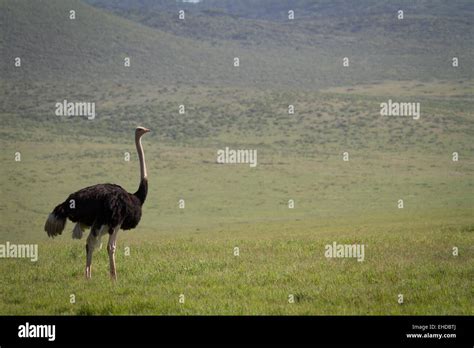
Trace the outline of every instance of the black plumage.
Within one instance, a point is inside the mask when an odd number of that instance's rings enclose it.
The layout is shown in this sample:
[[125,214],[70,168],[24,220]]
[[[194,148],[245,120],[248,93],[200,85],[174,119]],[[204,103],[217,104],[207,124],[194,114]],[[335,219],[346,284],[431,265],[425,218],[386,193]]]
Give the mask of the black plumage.
[[84,226],[90,227],[95,223],[100,226],[104,225],[108,226],[108,233],[111,234],[114,227],[120,225],[122,230],[129,230],[135,228],[138,224],[141,218],[142,212],[142,206],[146,198],[148,186],[148,181],[146,178],[141,180],[140,186],[137,192],[130,194],[120,186],[115,184],[100,184],[87,187],[69,195],[67,199],[53,210],[53,214],[60,219],[68,219],[76,223],[80,223]]

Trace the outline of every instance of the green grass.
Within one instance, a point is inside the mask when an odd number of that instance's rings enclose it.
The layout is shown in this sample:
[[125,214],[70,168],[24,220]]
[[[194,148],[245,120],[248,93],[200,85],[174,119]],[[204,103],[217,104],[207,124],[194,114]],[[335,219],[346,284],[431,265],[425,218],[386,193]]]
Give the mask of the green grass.
[[[85,281],[83,277],[84,248],[82,242],[58,240],[39,243],[40,259],[36,264],[26,260],[2,260],[1,296],[1,313],[10,314],[277,314],[472,314],[473,293],[471,280],[474,272],[472,265],[474,226],[456,227],[463,221],[447,226],[447,220],[437,220],[434,216],[431,223],[403,221],[388,223],[351,226],[352,221],[324,226],[318,221],[249,224],[245,223],[221,230],[209,229],[162,235],[161,231],[154,231],[144,228],[120,235],[117,259],[119,276],[115,284],[108,279],[108,259],[104,249],[94,254],[93,280]],[[353,259],[326,259],[323,254],[325,244],[330,244],[335,240],[341,243],[364,243],[366,247],[366,260],[361,263]],[[458,245],[461,256],[451,256],[452,245]],[[401,306],[397,301],[399,293],[404,294],[404,302]],[[233,256],[234,246],[240,247],[240,256]],[[185,294],[185,304],[178,303],[179,294]],[[288,301],[289,294],[294,294],[296,301],[292,305]],[[69,303],[71,293],[76,296],[76,304]],[[124,254],[124,246],[130,247],[130,257]]]
[[[130,133],[118,130],[120,122],[126,128],[127,118],[117,117],[117,130],[108,127],[108,122],[98,119],[90,123],[72,119],[59,123],[47,118],[35,128],[28,127],[33,120],[16,118],[16,123],[6,116],[2,139],[1,193],[2,241],[39,244],[39,261],[5,259],[0,261],[0,313],[15,314],[473,314],[474,230],[473,209],[472,156],[469,134],[473,128],[463,125],[469,118],[465,100],[447,101],[434,96],[429,100],[432,113],[416,126],[409,119],[386,122],[366,111],[382,97],[364,95],[365,88],[361,87],[359,95],[302,93],[283,95],[278,92],[225,92],[207,108],[199,102],[199,96],[213,93],[202,89],[190,94],[186,123],[201,122],[209,132],[203,136],[193,127],[175,125],[161,130],[158,124],[172,121],[142,114],[143,124],[155,129],[143,140],[149,169],[150,189],[142,220],[137,230],[119,233],[117,262],[119,279],[115,284],[109,280],[106,248],[94,254],[93,279],[89,282],[84,280],[85,241],[70,240],[71,222],[61,238],[49,240],[42,228],[48,213],[72,191],[94,183],[115,182],[133,192],[138,184],[138,165]],[[216,150],[230,144],[258,149],[258,167],[216,165]],[[298,114],[291,119],[277,111],[260,131],[251,130],[245,109],[251,109],[264,122],[268,106],[278,110],[276,100],[296,99]],[[324,246],[335,241],[341,244],[365,244],[365,262],[358,262],[354,259],[325,259]],[[344,138],[344,127],[333,127],[347,113],[351,114],[351,137]],[[178,99],[165,93],[155,103],[173,108]],[[222,114],[227,121],[210,128],[212,117],[202,118],[203,114]],[[311,124],[326,125],[325,131],[300,143],[301,136],[315,134]],[[461,162],[450,161],[453,149],[460,151]],[[350,162],[342,162],[341,153],[350,150]],[[131,163],[123,160],[125,150],[133,153]],[[13,162],[13,153],[22,152],[22,162]],[[404,142],[397,142],[396,125],[404,136]],[[296,200],[296,209],[287,209],[288,199]],[[185,198],[187,208],[178,210],[178,201]],[[397,209],[397,200],[404,199],[405,209]],[[436,115],[443,115],[443,128],[436,122]],[[69,304],[70,294],[76,294],[76,304]],[[451,255],[454,246],[459,247],[459,257]],[[234,247],[240,247],[240,257],[233,256]],[[178,303],[179,294],[185,294],[185,304]],[[296,303],[288,303],[289,294],[295,295]],[[131,247],[131,256],[125,256],[124,247]],[[404,304],[397,303],[399,293],[404,295]],[[118,108],[126,108],[117,94]],[[177,139],[169,135],[167,129],[176,131]],[[373,128],[378,136],[365,137]],[[316,112],[325,113],[319,118],[314,119]]]

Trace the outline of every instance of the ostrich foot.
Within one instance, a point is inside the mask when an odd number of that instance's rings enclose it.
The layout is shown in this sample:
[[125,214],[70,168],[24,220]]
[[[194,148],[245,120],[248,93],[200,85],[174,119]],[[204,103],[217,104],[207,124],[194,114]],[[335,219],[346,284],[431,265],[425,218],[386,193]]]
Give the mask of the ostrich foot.
[[86,266],[85,276],[87,280],[90,280],[91,278],[91,268],[89,265],[87,268]]

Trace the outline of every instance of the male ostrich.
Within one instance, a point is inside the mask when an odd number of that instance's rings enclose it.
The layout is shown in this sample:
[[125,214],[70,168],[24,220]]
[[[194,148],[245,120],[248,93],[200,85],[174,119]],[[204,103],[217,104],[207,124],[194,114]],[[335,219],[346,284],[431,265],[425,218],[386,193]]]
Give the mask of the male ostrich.
[[115,281],[116,277],[115,255],[117,234],[119,229],[127,230],[135,228],[141,219],[141,209],[147,195],[148,183],[144,154],[141,142],[141,137],[150,130],[143,127],[137,127],[135,131],[135,141],[140,163],[141,180],[137,192],[131,194],[118,185],[112,184],[100,184],[84,188],[72,194],[62,203],[55,207],[45,223],[45,230],[50,237],[55,237],[63,232],[67,218],[76,223],[72,233],[72,238],[81,239],[85,227],[91,227],[90,233],[87,239],[86,248],[86,267],[85,274],[87,279],[91,279],[91,267],[93,250],[99,245],[101,236],[109,232],[109,239],[107,247],[110,264],[110,275]]

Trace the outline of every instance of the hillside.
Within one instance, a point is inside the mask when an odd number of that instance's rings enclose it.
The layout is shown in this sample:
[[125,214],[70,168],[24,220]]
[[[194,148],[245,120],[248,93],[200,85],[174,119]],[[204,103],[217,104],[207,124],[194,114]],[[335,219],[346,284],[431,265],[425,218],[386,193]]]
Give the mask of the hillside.
[[[155,28],[182,36],[189,36],[195,39],[212,40],[221,39],[238,41],[245,45],[266,45],[277,42],[282,46],[316,45],[322,36],[325,40],[332,40],[341,37],[370,39],[369,44],[382,48],[392,40],[397,39],[393,49],[405,49],[416,42],[420,51],[432,49],[434,44],[446,47],[471,47],[465,40],[472,37],[474,30],[471,24],[474,19],[474,5],[471,1],[461,0],[449,2],[441,0],[433,1],[394,1],[380,0],[376,1],[318,0],[273,1],[259,0],[203,0],[195,4],[173,1],[84,0],[95,6],[106,9],[116,14]],[[187,13],[185,20],[178,20],[178,10],[183,10]],[[398,10],[404,10],[404,20],[395,20]],[[295,20],[288,21],[288,13],[290,9],[295,12]],[[408,44],[403,48],[403,41]]]
[[[290,24],[260,19],[256,20],[225,14],[214,16],[205,11],[192,13],[183,24],[158,2],[145,13],[146,1],[138,2],[133,12],[123,11],[121,5],[130,3],[118,0],[109,3],[109,9],[99,9],[76,0],[20,1],[1,0],[2,31],[1,46],[5,58],[1,66],[2,83],[0,89],[3,101],[0,108],[4,126],[13,129],[21,125],[26,129],[54,126],[54,133],[71,132],[71,123],[89,135],[124,132],[138,121],[155,124],[159,129],[159,135],[170,141],[190,141],[226,137],[241,142],[257,134],[269,137],[270,143],[279,147],[296,146],[300,151],[314,143],[325,144],[347,142],[360,147],[366,146],[364,137],[345,139],[350,132],[347,111],[356,118],[350,122],[358,125],[357,134],[372,133],[386,146],[385,133],[393,142],[400,135],[385,122],[367,122],[364,117],[376,114],[376,94],[369,109],[324,103],[326,96],[314,92],[337,86],[341,94],[351,86],[373,84],[376,90],[382,90],[387,81],[414,81],[421,86],[410,90],[422,99],[454,94],[463,105],[471,105],[473,72],[469,64],[473,51],[472,42],[466,38],[473,30],[463,16],[434,16],[434,12],[419,19],[408,19],[402,24],[386,16],[362,18],[354,17],[296,21]],[[93,125],[76,119],[58,119],[54,114],[54,102],[65,100],[95,100],[99,116]],[[410,135],[414,142],[426,146],[427,142],[444,142],[442,133],[435,132],[431,138],[428,128],[416,128]],[[297,103],[299,118],[295,121],[285,118],[285,109],[292,103]],[[452,69],[450,61],[454,51],[460,54],[460,66]],[[176,117],[177,106],[186,103],[187,117]],[[431,117],[424,126],[439,129],[442,125]],[[22,68],[14,68],[12,59],[17,56],[22,56]],[[351,60],[350,67],[342,69],[342,57],[348,55]],[[432,96],[430,86],[441,81],[450,81],[441,85]],[[76,9],[77,18],[73,21],[68,19],[68,10]],[[233,67],[233,56],[238,56],[242,62],[239,68]],[[123,67],[123,58],[131,56],[131,67]],[[454,134],[447,136],[454,142]],[[435,31],[422,30],[424,26]],[[348,106],[345,95],[342,102]],[[335,127],[336,115],[340,115]],[[457,140],[463,144],[463,136]]]
[[116,9],[122,12],[146,8],[152,11],[174,11],[182,9],[196,13],[213,11],[241,18],[262,19],[278,21],[285,20],[289,9],[294,10],[298,17],[319,19],[329,17],[336,18],[382,15],[402,9],[409,13],[423,14],[429,16],[469,17],[474,15],[474,4],[468,0],[457,0],[453,1],[439,0],[366,0],[362,1],[342,0],[221,0],[201,0],[197,3],[188,3],[178,0],[174,1],[168,0],[84,0],[89,3],[105,8]]
[[[422,80],[471,78],[472,71],[467,64],[474,56],[468,37],[472,37],[473,30],[467,18],[433,17],[407,18],[403,24],[387,14],[381,17],[326,18],[320,21],[304,20],[287,23],[262,20],[240,19],[230,15],[216,16],[206,12],[189,15],[185,23],[178,22],[175,13],[137,7],[133,12],[121,11],[117,6],[112,13],[74,0],[22,1],[2,0],[0,3],[2,63],[0,70],[3,79],[30,81],[100,81],[141,81],[148,84],[233,86],[318,89],[324,87],[348,85],[373,81],[415,79]],[[450,60],[455,53],[460,56],[461,63],[458,69],[450,69]],[[14,57],[23,57],[22,69],[13,67]],[[351,68],[342,69],[342,57],[351,58]],[[69,20],[68,14],[70,9],[76,9],[77,19]],[[131,68],[124,68],[123,59],[131,56]],[[238,68],[233,67],[233,57],[239,57],[242,65]]]
[[[212,78],[214,69],[200,63],[211,60],[214,56],[223,57],[223,51],[217,51],[206,45],[197,45],[190,40],[180,39],[168,34],[156,31],[106,13],[78,1],[71,0],[65,1],[56,0],[40,1],[16,1],[2,0],[0,6],[2,39],[1,46],[9,64],[4,59],[1,68],[2,77],[15,79],[36,80],[42,79],[51,80],[65,79],[69,81],[81,80],[90,82],[105,79],[134,79],[151,81],[157,78],[162,82],[176,82],[180,80],[191,79],[196,76],[205,80],[206,75]],[[23,57],[22,69],[13,69],[13,57]],[[131,66],[128,70],[124,66],[124,57],[131,57]],[[70,20],[68,12],[73,8],[76,12],[76,20]]]

